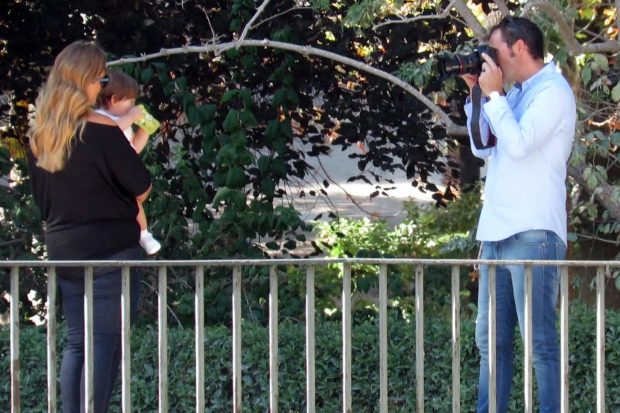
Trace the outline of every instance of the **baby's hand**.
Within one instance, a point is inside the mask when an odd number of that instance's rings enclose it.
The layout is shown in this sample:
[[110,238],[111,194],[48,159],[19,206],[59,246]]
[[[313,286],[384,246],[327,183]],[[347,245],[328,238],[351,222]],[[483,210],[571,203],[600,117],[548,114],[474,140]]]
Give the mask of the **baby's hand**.
[[132,120],[132,123],[134,123],[138,121],[144,117],[144,113],[136,106],[134,106],[129,110],[128,115],[130,115]]

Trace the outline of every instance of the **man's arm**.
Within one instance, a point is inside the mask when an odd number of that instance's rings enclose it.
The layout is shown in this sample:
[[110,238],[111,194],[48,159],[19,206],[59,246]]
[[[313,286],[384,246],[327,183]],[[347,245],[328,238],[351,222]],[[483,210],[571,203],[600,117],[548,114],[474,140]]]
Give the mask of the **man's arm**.
[[[470,121],[472,114],[473,107],[472,102],[472,92],[473,88],[478,82],[478,75],[464,74],[461,77],[466,83],[470,91],[470,94],[464,107],[465,113],[467,117],[467,126],[470,139],[470,146],[473,155],[479,158],[484,159],[490,156],[492,151],[492,148],[482,149],[477,149],[473,141],[472,136]],[[479,121],[479,128],[482,142],[488,142],[490,130],[488,121],[486,119],[482,111]],[[479,103],[482,105],[482,101]]]
[[497,137],[497,145],[499,150],[516,159],[523,158],[533,151],[539,148],[548,141],[549,137],[561,127],[574,128],[575,114],[574,98],[570,89],[551,84],[538,91],[536,95],[521,118],[517,121],[506,100],[502,99],[491,100],[484,105],[484,109]]

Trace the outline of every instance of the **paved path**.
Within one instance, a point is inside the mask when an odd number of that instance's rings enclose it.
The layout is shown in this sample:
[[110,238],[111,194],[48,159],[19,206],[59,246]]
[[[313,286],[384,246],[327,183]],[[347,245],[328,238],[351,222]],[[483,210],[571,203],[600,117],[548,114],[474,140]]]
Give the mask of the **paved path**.
[[[322,213],[322,219],[327,219],[329,211],[337,210],[340,216],[350,218],[374,217],[386,220],[391,226],[399,223],[407,216],[402,204],[406,200],[414,200],[428,203],[432,202],[431,193],[424,194],[411,185],[411,181],[406,178],[404,172],[400,171],[389,178],[393,180],[394,184],[384,182],[382,186],[386,188],[395,188],[388,191],[389,196],[379,195],[371,199],[369,195],[375,191],[375,186],[362,181],[347,182],[348,177],[359,175],[357,167],[357,159],[348,158],[349,153],[359,152],[358,147],[352,146],[346,151],[342,151],[338,148],[334,147],[329,156],[322,156],[318,158],[307,158],[307,162],[315,167],[318,181],[326,179],[331,183],[325,190],[329,196],[294,198],[294,203],[304,219],[312,221],[317,216]],[[439,177],[434,177],[434,183],[439,187],[441,182]],[[313,188],[308,186],[303,188],[307,193],[310,189],[318,190],[318,185]],[[292,192],[299,192],[298,188]]]

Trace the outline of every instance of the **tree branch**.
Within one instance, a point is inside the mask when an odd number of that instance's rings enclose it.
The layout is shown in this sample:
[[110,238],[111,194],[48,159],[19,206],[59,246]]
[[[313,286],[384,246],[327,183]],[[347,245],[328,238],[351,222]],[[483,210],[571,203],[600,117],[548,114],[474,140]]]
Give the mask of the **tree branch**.
[[585,167],[584,165],[576,166],[569,164],[567,168],[568,173],[575,181],[589,192],[593,194],[595,198],[603,207],[607,209],[611,216],[616,220],[620,220],[620,203],[614,201],[613,196],[615,191],[619,190],[618,186],[611,185],[607,183],[600,183],[598,187],[593,191],[589,189],[586,179],[583,178],[583,174]]
[[507,16],[511,15],[511,13],[504,0],[494,0],[494,3],[497,5],[500,12],[504,17]]
[[[556,24],[557,23],[562,37],[571,55],[577,55],[585,53],[595,53],[616,52],[620,51],[620,42],[616,41],[610,41],[599,43],[594,43],[583,45],[578,42],[575,37],[573,28],[570,26],[562,12],[556,8],[549,2],[541,0],[529,1],[524,7],[521,13],[522,16],[528,16],[534,7],[542,10],[549,14]],[[620,3],[620,0],[616,0],[616,4]]]
[[265,39],[263,40],[242,40],[203,46],[184,46],[179,48],[163,49],[159,52],[131,58],[123,58],[109,62],[108,66],[142,62],[154,59],[178,54],[199,53],[213,53],[218,54],[230,49],[240,47],[262,47],[286,50],[304,55],[312,55],[321,57],[353,67],[359,70],[381,78],[399,87],[412,95],[435,113],[446,130],[448,135],[457,136],[467,136],[467,128],[454,123],[446,113],[435,103],[407,82],[391,74],[361,62],[335,53],[310,46],[303,46]]
[[266,23],[271,20],[275,19],[293,11],[309,10],[313,10],[312,7],[291,7],[291,8],[271,16],[262,20],[252,28],[256,28]]
[[485,38],[487,35],[487,31],[480,22],[477,17],[473,14],[472,10],[468,7],[464,0],[458,0],[454,2],[454,6],[457,10],[468,26],[472,29],[474,33],[476,38],[481,39]]
[[441,13],[437,14],[429,15],[420,15],[410,18],[402,18],[398,20],[388,20],[373,26],[373,31],[381,27],[392,24],[396,24],[411,23],[419,20],[442,19],[448,17],[450,11],[457,0],[452,0]]
[[247,35],[247,34],[252,27],[253,24],[258,18],[262,13],[267,5],[270,1],[271,0],[264,0],[262,4],[258,7],[255,13],[248,23],[246,25],[243,30],[241,35],[237,41],[237,46],[235,47],[239,48],[240,47],[240,43],[244,40]]

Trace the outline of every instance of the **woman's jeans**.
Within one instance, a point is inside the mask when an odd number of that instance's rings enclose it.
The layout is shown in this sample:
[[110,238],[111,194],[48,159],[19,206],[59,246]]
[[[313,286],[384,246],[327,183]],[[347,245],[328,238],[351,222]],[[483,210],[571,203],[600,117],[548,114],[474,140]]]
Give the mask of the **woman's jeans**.
[[[559,286],[559,272],[557,266],[534,266],[532,270],[532,331],[533,363],[535,370],[540,408],[540,412],[549,413],[560,412],[560,356],[558,338],[556,328],[556,308]],[[514,333],[517,322],[522,336],[524,331],[524,266],[520,265],[496,266],[496,399],[497,413],[507,412],[512,382]],[[504,240],[491,242],[482,242],[481,258],[503,260],[564,260],[566,247],[562,240],[552,231],[538,230],[531,230],[516,234]],[[483,265],[480,269],[478,313],[476,324],[476,341],[481,356],[477,413],[484,413],[488,411],[489,368],[488,349],[488,266]]]
[[[100,267],[95,269],[93,287],[93,341],[94,363],[93,369],[94,381],[94,403],[95,413],[103,413],[107,411],[115,380],[118,375],[121,356],[121,269],[117,267]],[[85,413],[84,389],[84,277],[74,278],[63,277],[60,271],[58,280],[62,302],[62,309],[67,329],[67,336],[60,373],[60,385],[63,413]],[[134,317],[139,299],[140,271],[134,268],[131,272],[130,293],[130,318]],[[108,260],[135,260],[143,258],[143,254],[141,248],[133,248],[111,256]]]

